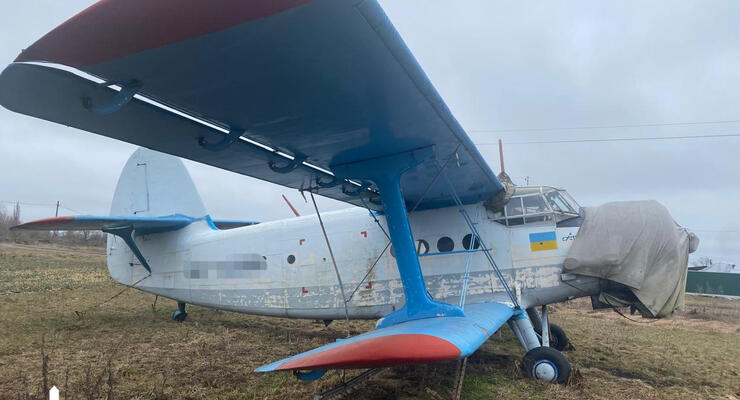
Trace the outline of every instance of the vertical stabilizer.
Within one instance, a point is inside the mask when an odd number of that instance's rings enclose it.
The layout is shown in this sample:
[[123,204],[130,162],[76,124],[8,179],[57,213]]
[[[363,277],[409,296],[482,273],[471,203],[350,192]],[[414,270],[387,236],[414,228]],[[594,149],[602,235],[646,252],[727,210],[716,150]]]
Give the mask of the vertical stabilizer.
[[139,148],[128,160],[119,179],[112,202],[110,216],[129,216],[156,217],[181,214],[196,218],[206,216],[206,210],[189,174],[181,160],[176,157],[144,148]]

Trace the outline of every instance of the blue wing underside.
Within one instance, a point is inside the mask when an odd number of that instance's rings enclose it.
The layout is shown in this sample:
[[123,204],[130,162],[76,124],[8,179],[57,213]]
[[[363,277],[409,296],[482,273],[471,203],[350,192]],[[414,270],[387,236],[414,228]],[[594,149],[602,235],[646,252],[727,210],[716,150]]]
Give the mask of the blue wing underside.
[[[156,20],[155,9],[146,15],[148,3],[140,3],[141,12],[105,12],[107,8],[124,7],[121,0],[99,2],[95,9],[78,15],[30,47],[0,77],[0,103],[6,108],[294,188],[314,188],[322,195],[360,206],[380,209],[380,203],[372,195],[372,184],[365,203],[355,194],[357,186],[340,179],[341,184],[332,187],[331,167],[432,146],[436,156],[404,174],[401,182],[406,205],[418,204],[420,210],[454,205],[452,190],[442,179],[430,187],[441,165],[454,158],[445,170],[464,204],[484,200],[501,191],[500,183],[436,91],[376,1],[351,2],[344,0],[293,1],[278,12],[199,35],[177,37],[178,41],[151,48],[127,26],[137,25],[146,33],[148,20]],[[137,82],[139,97],[112,113],[100,116],[84,105],[113,103],[118,92],[74,73],[27,62],[63,63],[110,83]],[[144,97],[220,127],[221,131],[142,101]],[[243,136],[229,146],[204,147],[202,143],[224,143],[224,129]],[[102,45],[96,41],[105,40],[105,53],[99,56],[94,50]],[[84,28],[93,23],[97,34],[84,35]],[[123,46],[138,41],[143,44],[133,52]],[[66,45],[71,49],[67,53],[54,52]],[[234,2],[224,2],[220,7],[236,7]],[[290,157],[303,161],[291,167]],[[184,30],[182,26],[172,25],[170,31]],[[251,2],[258,7],[267,0]],[[78,54],[85,47],[92,50]]]
[[[503,190],[499,181],[444,102],[375,0],[272,0],[203,2],[195,0],[104,0],[55,29],[24,51],[0,76],[0,104],[11,110],[70,126],[292,188],[303,189],[355,205],[381,210],[375,184],[333,174],[333,167],[431,147],[435,155],[405,173],[400,183],[406,205],[421,210],[452,206],[458,197],[465,205],[485,200]],[[413,320],[377,330],[265,366],[258,370],[353,368],[456,359],[471,354],[512,315],[512,308],[498,303],[467,305],[465,317],[442,317]],[[87,229],[118,224],[145,229],[178,229],[190,222],[178,216],[154,221],[116,221],[82,218],[29,225],[24,228]],[[437,179],[442,165],[449,179]]]

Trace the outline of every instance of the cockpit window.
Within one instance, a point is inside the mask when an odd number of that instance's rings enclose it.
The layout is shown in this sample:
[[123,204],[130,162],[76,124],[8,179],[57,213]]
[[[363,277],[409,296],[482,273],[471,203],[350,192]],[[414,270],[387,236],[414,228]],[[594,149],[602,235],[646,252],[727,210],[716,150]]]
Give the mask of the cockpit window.
[[562,191],[561,190],[560,194],[571,206],[576,212],[580,212],[580,206],[575,200],[568,192]]
[[506,213],[507,217],[518,216],[523,214],[522,199],[514,197],[506,204]]
[[559,192],[554,191],[544,194],[554,211],[564,212],[577,213],[564,198],[560,196]]
[[541,213],[549,211],[545,202],[541,195],[537,194],[538,195],[522,197],[524,209],[526,214],[534,214]]
[[516,187],[515,192],[503,209],[492,210],[488,209],[489,218],[504,225],[511,226],[552,221],[558,222],[572,218],[577,217],[581,208],[567,192],[559,188],[543,186],[535,187]]

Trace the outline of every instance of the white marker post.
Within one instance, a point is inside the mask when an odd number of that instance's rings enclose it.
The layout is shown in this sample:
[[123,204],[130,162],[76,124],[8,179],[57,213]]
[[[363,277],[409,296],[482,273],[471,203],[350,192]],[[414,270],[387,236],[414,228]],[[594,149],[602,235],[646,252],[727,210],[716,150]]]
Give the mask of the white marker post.
[[49,400],[59,400],[59,389],[55,386],[54,386],[50,389],[49,394]]

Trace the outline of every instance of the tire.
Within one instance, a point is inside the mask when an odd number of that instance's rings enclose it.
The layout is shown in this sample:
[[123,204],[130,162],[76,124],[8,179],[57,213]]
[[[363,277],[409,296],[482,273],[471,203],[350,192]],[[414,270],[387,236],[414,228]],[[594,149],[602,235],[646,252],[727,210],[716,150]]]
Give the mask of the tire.
[[173,314],[173,320],[174,320],[179,323],[181,323],[185,321],[187,317],[187,312],[183,312],[179,310],[175,310],[175,311]]
[[568,360],[561,352],[550,347],[538,347],[532,349],[526,353],[523,359],[523,365],[524,373],[527,378],[542,380],[554,383],[564,384],[568,381],[571,371],[571,366]]
[[561,352],[569,348],[570,343],[568,338],[565,332],[559,325],[551,323],[550,328],[549,346]]

